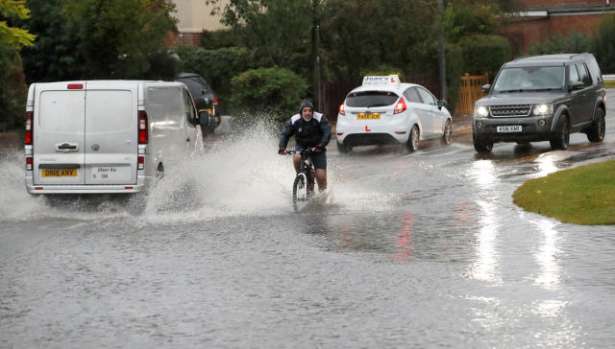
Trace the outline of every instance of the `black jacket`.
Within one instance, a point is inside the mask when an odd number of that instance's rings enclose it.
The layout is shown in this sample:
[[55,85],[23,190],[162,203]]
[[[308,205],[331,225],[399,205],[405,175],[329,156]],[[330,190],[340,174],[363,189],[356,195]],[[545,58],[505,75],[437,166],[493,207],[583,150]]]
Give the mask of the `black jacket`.
[[314,112],[311,120],[307,121],[299,114],[293,115],[280,135],[279,148],[285,149],[291,137],[294,135],[296,140],[296,144],[306,147],[314,147],[318,145],[324,149],[329,142],[331,135],[331,130],[330,125],[327,119],[322,113]]

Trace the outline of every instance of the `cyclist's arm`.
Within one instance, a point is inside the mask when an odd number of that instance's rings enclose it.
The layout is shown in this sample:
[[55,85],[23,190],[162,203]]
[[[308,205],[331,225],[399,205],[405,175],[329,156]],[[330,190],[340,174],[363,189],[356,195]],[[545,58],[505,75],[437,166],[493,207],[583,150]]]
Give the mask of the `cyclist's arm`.
[[322,135],[321,139],[319,143],[321,146],[325,147],[329,142],[331,135],[331,128],[326,116],[322,115],[320,122],[320,127]]
[[285,149],[290,139],[293,135],[294,133],[294,129],[292,124],[292,120],[290,120],[285,126],[281,132],[280,134],[279,141],[279,149]]

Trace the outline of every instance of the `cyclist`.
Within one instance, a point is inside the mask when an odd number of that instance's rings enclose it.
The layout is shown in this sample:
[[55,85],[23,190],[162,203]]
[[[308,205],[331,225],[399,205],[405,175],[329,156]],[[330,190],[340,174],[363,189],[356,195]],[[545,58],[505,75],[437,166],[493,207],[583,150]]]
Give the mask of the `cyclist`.
[[314,106],[311,101],[306,99],[302,102],[298,114],[293,115],[280,135],[279,145],[279,149],[278,153],[282,155],[286,154],[286,147],[291,137],[295,135],[295,148],[296,152],[293,157],[293,161],[295,169],[298,173],[301,163],[301,152],[307,149],[312,151],[311,155],[312,162],[316,170],[316,180],[318,184],[319,191],[324,191],[327,187],[327,172],[326,147],[329,141],[331,134],[331,129],[327,118],[322,114],[314,110]]

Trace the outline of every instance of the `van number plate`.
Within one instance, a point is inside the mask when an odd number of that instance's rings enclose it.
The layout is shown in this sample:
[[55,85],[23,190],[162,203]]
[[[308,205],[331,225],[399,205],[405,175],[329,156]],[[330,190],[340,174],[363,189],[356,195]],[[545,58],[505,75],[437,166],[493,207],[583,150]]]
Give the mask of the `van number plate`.
[[41,169],[41,177],[74,177],[78,176],[78,170],[76,169],[60,169],[52,168],[54,169],[46,168],[45,169]]
[[520,125],[509,125],[505,126],[497,126],[497,132],[500,133],[511,133],[522,132],[522,126]]
[[92,173],[92,178],[95,179],[108,179],[113,178],[117,175],[118,171],[118,169],[114,167],[94,167]]

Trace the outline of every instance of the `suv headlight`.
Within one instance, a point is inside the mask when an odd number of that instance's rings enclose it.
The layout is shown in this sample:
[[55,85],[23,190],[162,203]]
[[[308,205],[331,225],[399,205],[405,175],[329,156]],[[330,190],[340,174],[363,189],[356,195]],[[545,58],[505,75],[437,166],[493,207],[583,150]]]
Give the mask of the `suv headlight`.
[[476,118],[485,118],[489,116],[489,111],[487,107],[485,106],[476,106],[474,112],[475,119]]
[[551,104],[539,104],[534,106],[533,111],[533,115],[538,116],[550,115],[553,111],[553,105]]

